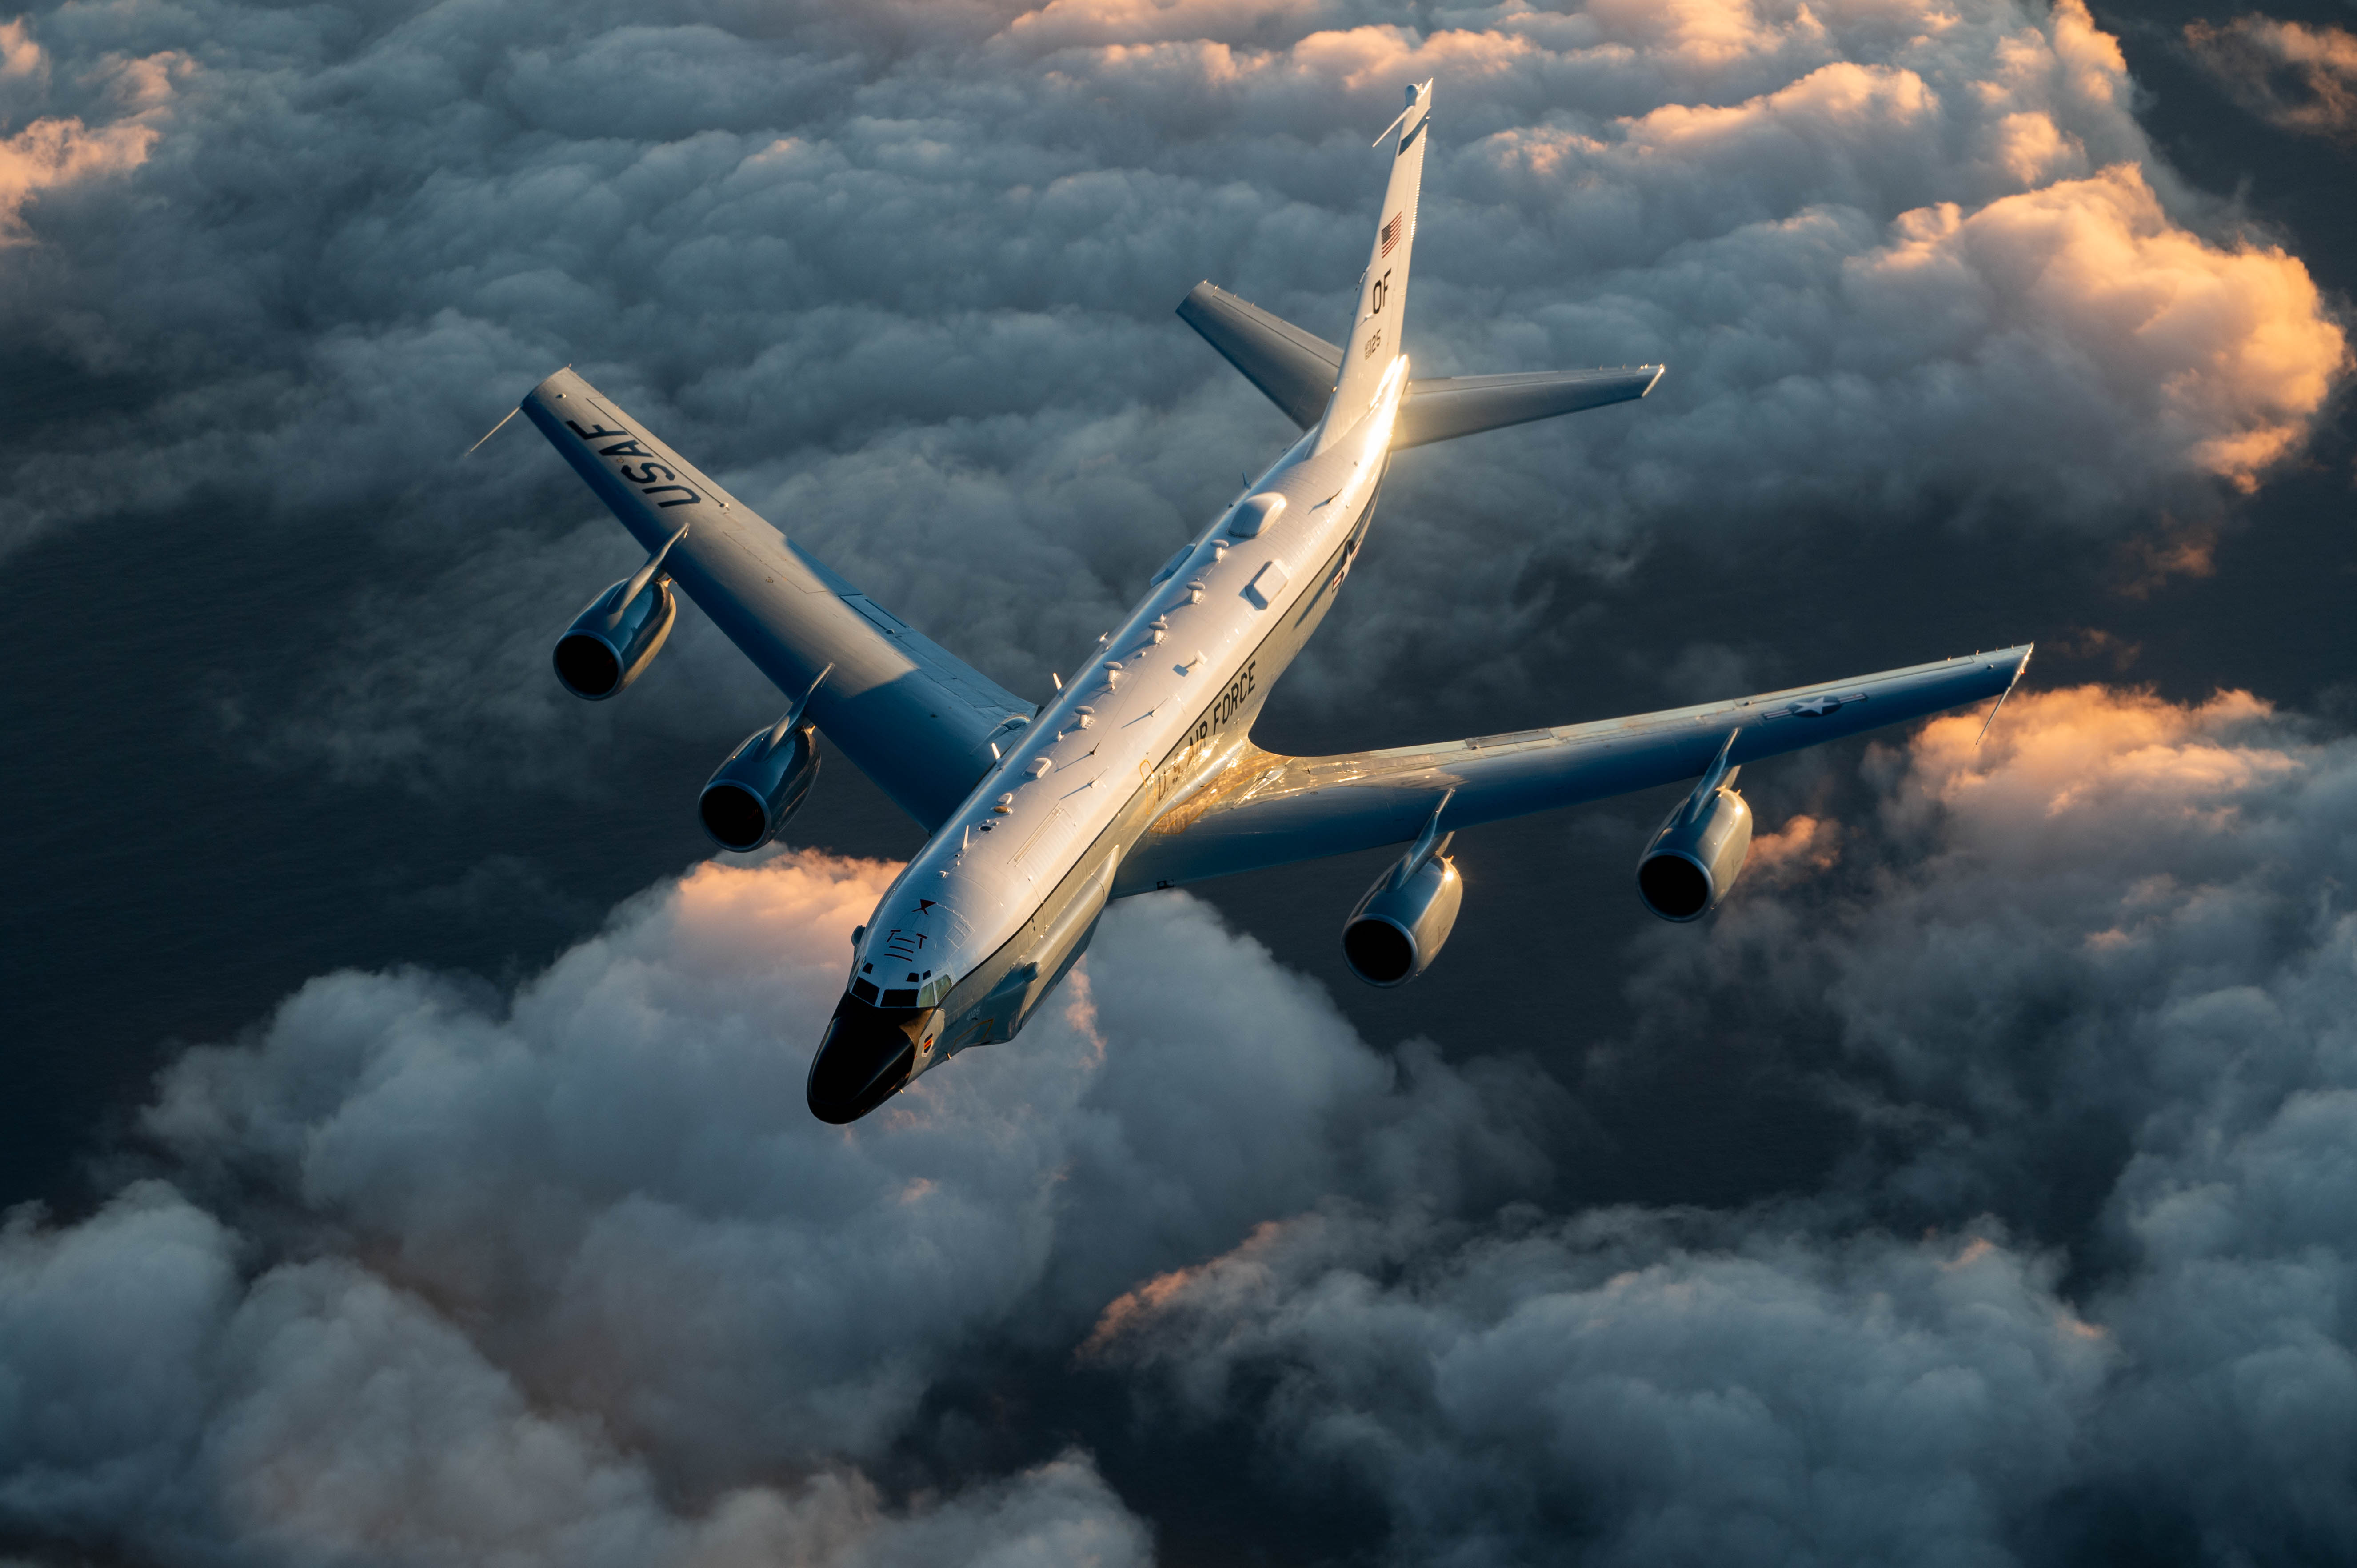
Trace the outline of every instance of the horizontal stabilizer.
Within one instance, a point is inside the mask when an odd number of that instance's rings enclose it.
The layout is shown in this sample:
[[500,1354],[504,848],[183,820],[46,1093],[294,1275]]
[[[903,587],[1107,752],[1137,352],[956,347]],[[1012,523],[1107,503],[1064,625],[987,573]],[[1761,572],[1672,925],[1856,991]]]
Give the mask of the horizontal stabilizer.
[[1411,380],[1394,426],[1394,450],[1526,423],[1643,397],[1663,374],[1663,366]]
[[[1641,398],[1659,381],[1663,367],[1651,365],[1626,368],[1411,380],[1398,416],[1392,448],[1395,450]],[[1177,312],[1303,430],[1321,419],[1341,367],[1342,349],[1207,282],[1197,285]]]
[[1301,428],[1308,429],[1322,417],[1341,367],[1342,349],[1205,281],[1193,287],[1177,309],[1179,315]]

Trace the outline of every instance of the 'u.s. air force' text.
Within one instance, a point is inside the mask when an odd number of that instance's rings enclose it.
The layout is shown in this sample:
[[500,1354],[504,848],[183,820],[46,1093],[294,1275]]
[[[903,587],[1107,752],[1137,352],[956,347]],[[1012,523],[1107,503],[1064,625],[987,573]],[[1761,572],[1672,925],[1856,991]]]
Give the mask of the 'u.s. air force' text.
[[1157,771],[1152,783],[1152,799],[1157,803],[1188,780],[1198,752],[1204,743],[1225,728],[1230,721],[1247,707],[1256,690],[1256,659],[1249,661],[1213,699],[1200,717],[1178,741]]

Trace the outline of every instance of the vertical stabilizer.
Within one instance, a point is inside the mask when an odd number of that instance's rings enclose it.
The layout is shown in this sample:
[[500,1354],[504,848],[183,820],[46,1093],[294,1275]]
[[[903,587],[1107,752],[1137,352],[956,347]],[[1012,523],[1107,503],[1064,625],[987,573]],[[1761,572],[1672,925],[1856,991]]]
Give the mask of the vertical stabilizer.
[[1386,373],[1400,352],[1401,330],[1425,155],[1432,82],[1408,88],[1408,106],[1395,124],[1396,138],[1386,133],[1394,153],[1367,271],[1361,281],[1352,330],[1345,339],[1342,365],[1319,444],[1320,449],[1358,424],[1380,392]]

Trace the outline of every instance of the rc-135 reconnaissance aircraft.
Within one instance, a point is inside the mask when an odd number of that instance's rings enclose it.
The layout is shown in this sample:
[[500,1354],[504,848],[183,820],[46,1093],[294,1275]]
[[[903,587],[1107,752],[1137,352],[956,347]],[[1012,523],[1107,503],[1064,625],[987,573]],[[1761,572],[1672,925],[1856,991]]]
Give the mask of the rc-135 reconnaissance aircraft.
[[1739,764],[2008,693],[2029,660],[2029,646],[1648,715],[1339,756],[1299,757],[1265,752],[1248,737],[1269,691],[1333,605],[1367,532],[1390,456],[1397,449],[1644,396],[1662,368],[1411,381],[1400,348],[1431,98],[1427,81],[1388,132],[1394,158],[1351,333],[1340,349],[1206,284],[1190,292],[1178,313],[1305,430],[1299,440],[1155,575],[1142,601],[1044,709],[1019,700],[870,601],[568,370],[549,377],[520,406],[651,553],[643,567],[595,599],[555,646],[556,673],[577,696],[601,701],[626,688],[661,647],[675,618],[674,583],[793,701],[780,721],[744,740],[705,786],[699,815],[716,843],[741,853],[770,843],[806,795],[818,771],[815,726],[931,834],[856,936],[848,983],[808,1072],[810,1110],[829,1123],[855,1121],[964,1047],[1010,1040],[1084,950],[1110,898],[1371,847],[1406,844],[1344,922],[1343,947],[1352,971],[1379,987],[1405,983],[1431,963],[1454,926],[1463,885],[1446,852],[1453,830],[1693,778],[1699,781],[1642,849],[1636,879],[1644,904],[1667,920],[1697,919],[1725,896],[1749,853],[1750,810],[1733,788]]

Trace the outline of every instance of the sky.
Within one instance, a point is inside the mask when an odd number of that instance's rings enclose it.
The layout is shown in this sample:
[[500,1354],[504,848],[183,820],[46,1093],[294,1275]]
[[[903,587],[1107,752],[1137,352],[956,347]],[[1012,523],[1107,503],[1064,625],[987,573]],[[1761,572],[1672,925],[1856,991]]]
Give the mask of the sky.
[[[2357,12],[1986,0],[1670,0],[1387,8],[1326,0],[265,5],[241,0],[72,0],[0,23],[0,568],[11,572],[6,1052],[0,1154],[0,1563],[2277,1563],[2357,1552],[2357,690],[2349,664]],[[634,554],[624,533],[521,424],[461,456],[543,374],[570,362],[837,570],[1012,690],[1039,698],[1292,427],[1170,314],[1203,277],[1330,338],[1376,214],[1376,131],[1423,78],[1438,83],[1406,348],[1423,374],[1665,362],[1646,401],[1403,455],[1351,590],[1261,722],[1264,745],[1312,753],[1578,721],[2038,640],[2031,677],[1983,741],[1973,712],[1746,770],[1760,837],[1727,903],[1694,928],[1643,914],[1631,863],[1674,790],[1461,833],[1467,912],[1436,968],[1399,993],[1350,980],[1336,939],[1379,854],[1124,901],[1051,1008],[847,1130],[811,1121],[800,1088],[847,948],[918,832],[838,757],[779,847],[713,859],[691,813],[704,775],[780,701],[695,613],[623,700],[579,704],[548,673],[550,639]],[[1547,955],[1544,988],[1501,995],[1474,978],[1491,949]]]

